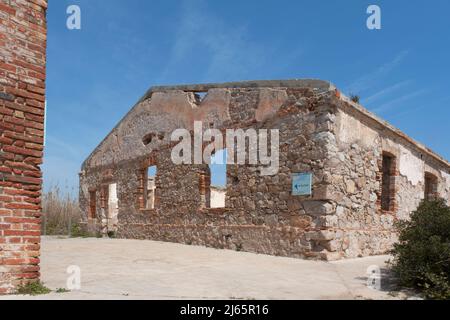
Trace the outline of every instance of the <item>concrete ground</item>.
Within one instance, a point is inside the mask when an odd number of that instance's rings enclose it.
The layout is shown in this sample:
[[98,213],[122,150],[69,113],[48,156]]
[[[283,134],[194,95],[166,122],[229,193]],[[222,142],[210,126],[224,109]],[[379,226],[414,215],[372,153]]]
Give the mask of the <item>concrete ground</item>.
[[22,296],[7,296],[0,299],[393,299],[388,291],[374,290],[366,286],[368,267],[374,265],[384,267],[388,256],[380,256],[332,262],[311,261],[200,247],[150,241],[107,239],[62,239],[51,237],[44,237],[42,241],[42,254],[41,258],[42,280],[46,286],[53,290],[66,287],[66,281],[69,276],[66,272],[69,266],[74,265],[81,267],[81,290],[64,293],[55,293],[36,297]]

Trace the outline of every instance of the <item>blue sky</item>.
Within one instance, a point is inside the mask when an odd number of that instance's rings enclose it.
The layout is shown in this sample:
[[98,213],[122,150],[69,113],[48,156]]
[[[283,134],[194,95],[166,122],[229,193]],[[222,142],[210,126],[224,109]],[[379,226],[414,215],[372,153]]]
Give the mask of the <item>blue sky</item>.
[[[270,0],[248,1],[218,1],[196,0],[177,1],[117,0],[50,0],[48,13],[47,118],[46,150],[43,168],[45,188],[56,183],[76,192],[78,184],[78,172],[82,162],[148,88],[155,85],[265,79],[314,78],[330,80],[346,93],[352,92],[361,96],[363,105],[446,158],[450,159],[449,121],[450,117],[450,82],[448,73],[450,69],[450,0],[420,1],[369,1],[357,0],[335,1]],[[382,12],[382,29],[373,31],[366,28],[366,9],[371,4],[380,5]],[[73,4],[79,5],[82,13],[82,30],[70,30],[66,29],[67,7]]]

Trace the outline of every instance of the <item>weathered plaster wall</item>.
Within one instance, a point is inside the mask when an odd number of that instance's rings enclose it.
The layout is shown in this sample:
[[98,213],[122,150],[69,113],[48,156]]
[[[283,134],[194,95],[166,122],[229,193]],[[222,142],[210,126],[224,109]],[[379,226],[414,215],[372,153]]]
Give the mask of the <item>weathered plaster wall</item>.
[[[338,102],[339,108],[337,115],[337,130],[338,152],[334,155],[338,161],[333,177],[333,184],[340,187],[335,199],[337,207],[336,215],[338,219],[333,226],[342,231],[343,236],[337,245],[345,257],[352,257],[383,253],[390,249],[396,237],[393,227],[394,222],[400,219],[408,219],[410,213],[415,210],[424,196],[425,172],[432,172],[439,178],[438,196],[448,199],[450,195],[449,190],[445,188],[446,180],[443,173],[448,171],[448,166],[444,165],[411,143],[359,111],[352,106],[350,102],[344,99]],[[381,178],[380,174],[382,157],[383,152],[388,152],[396,157],[396,166],[397,170],[395,179],[396,207],[392,213],[381,210],[379,199]]]
[[406,148],[401,145],[398,146],[400,156],[399,161],[399,167],[400,175],[406,178],[408,182],[415,186],[419,184],[424,184],[424,174],[425,162],[418,156],[414,155],[412,151]]
[[439,185],[439,192],[440,194],[444,194],[446,193],[448,195],[447,200],[448,205],[450,206],[450,172],[448,173],[445,171],[441,171],[441,174],[443,178],[444,183]]

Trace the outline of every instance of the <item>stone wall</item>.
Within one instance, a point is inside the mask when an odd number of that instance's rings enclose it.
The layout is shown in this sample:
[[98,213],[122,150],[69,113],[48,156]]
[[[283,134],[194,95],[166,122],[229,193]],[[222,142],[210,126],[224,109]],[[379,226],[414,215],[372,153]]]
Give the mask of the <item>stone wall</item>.
[[0,5],[0,294],[13,292],[18,285],[28,281],[34,281],[39,278],[41,191],[42,176],[39,166],[42,162],[44,125],[46,42],[46,16],[47,0],[1,0]]
[[[95,215],[86,221],[89,226],[107,232],[108,219],[107,196],[108,184],[118,183],[119,208],[117,237],[148,239],[303,258],[335,259],[385,253],[396,239],[393,224],[395,220],[406,218],[424,196],[423,176],[427,170],[436,175],[439,181],[438,191],[441,196],[449,198],[449,167],[447,162],[344,97],[329,83],[318,81],[293,81],[226,84],[202,87],[198,86],[155,88],[137,104],[83,164],[80,180],[80,203],[85,212],[89,212],[91,198],[96,200]],[[174,143],[170,141],[171,132],[179,127],[193,130],[194,120],[201,120],[207,128],[230,129],[278,129],[280,145],[279,171],[272,175],[261,175],[261,167],[254,165],[227,165],[226,208],[208,208],[209,169],[207,165],[174,165],[170,156]],[[392,175],[389,191],[390,210],[381,210],[382,157],[386,152],[396,157],[388,173]],[[292,196],[292,173],[313,173],[312,195],[307,197]],[[155,209],[145,210],[146,167],[157,165]],[[195,94],[207,90],[207,95],[202,99]]]
[[[117,236],[125,238],[149,239],[296,257],[318,257],[325,258],[322,245],[315,240],[325,220],[323,216],[335,209],[326,200],[327,183],[324,170],[328,165],[328,147],[335,139],[330,131],[333,109],[329,102],[335,91],[310,88],[216,88],[211,90],[199,105],[191,105],[195,99],[193,93],[181,91],[157,92],[149,99],[142,101],[113,131],[85,163],[80,178],[80,202],[84,211],[88,212],[90,192],[97,192],[96,218],[89,221],[90,226],[94,225],[103,230],[108,220],[106,202],[102,198],[110,183],[118,183],[119,211],[119,224]],[[226,208],[208,208],[203,197],[202,178],[209,170],[207,165],[174,165],[170,157],[173,144],[170,140],[171,130],[181,127],[192,129],[192,119],[200,120],[209,125],[221,129],[239,128],[278,129],[280,138],[280,171],[273,176],[263,176],[256,165],[227,165]],[[291,174],[297,172],[312,172],[314,177],[314,197],[291,196]],[[149,165],[157,165],[156,188],[156,205],[154,210],[146,210],[141,198],[144,193],[146,177],[142,174]],[[148,135],[150,130],[154,131],[152,142],[144,146],[142,139]]]
[[[345,257],[353,257],[382,254],[391,248],[393,242],[397,239],[393,226],[394,222],[401,219],[408,219],[410,213],[416,209],[425,195],[425,172],[433,173],[438,178],[438,189],[437,196],[447,199],[450,204],[450,194],[448,184],[445,177],[449,169],[448,163],[436,157],[427,150],[403,135],[399,135],[396,129],[391,127],[346,99],[337,102],[338,108],[335,127],[338,148],[333,156],[336,160],[332,177],[333,185],[337,190],[332,199],[336,204],[336,218],[328,227],[339,230],[340,237],[333,240],[334,249]],[[381,194],[382,158],[385,153],[393,156],[394,166],[392,183],[394,196],[392,210],[382,210],[380,198]]]

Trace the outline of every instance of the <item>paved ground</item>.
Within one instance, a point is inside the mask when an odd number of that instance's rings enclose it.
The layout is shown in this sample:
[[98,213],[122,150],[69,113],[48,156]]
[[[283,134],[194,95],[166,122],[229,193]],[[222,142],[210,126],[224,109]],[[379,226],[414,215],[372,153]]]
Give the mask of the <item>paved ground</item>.
[[382,267],[389,256],[381,256],[340,261],[330,263],[278,257],[176,244],[147,241],[103,239],[63,239],[44,237],[42,243],[42,253],[41,262],[43,283],[53,290],[66,287],[67,267],[74,264],[81,268],[81,290],[64,293],[53,293],[39,297],[9,296],[0,299],[200,299],[393,299],[386,291],[377,291],[367,288],[366,283],[367,276],[366,271],[369,266],[376,265]]

